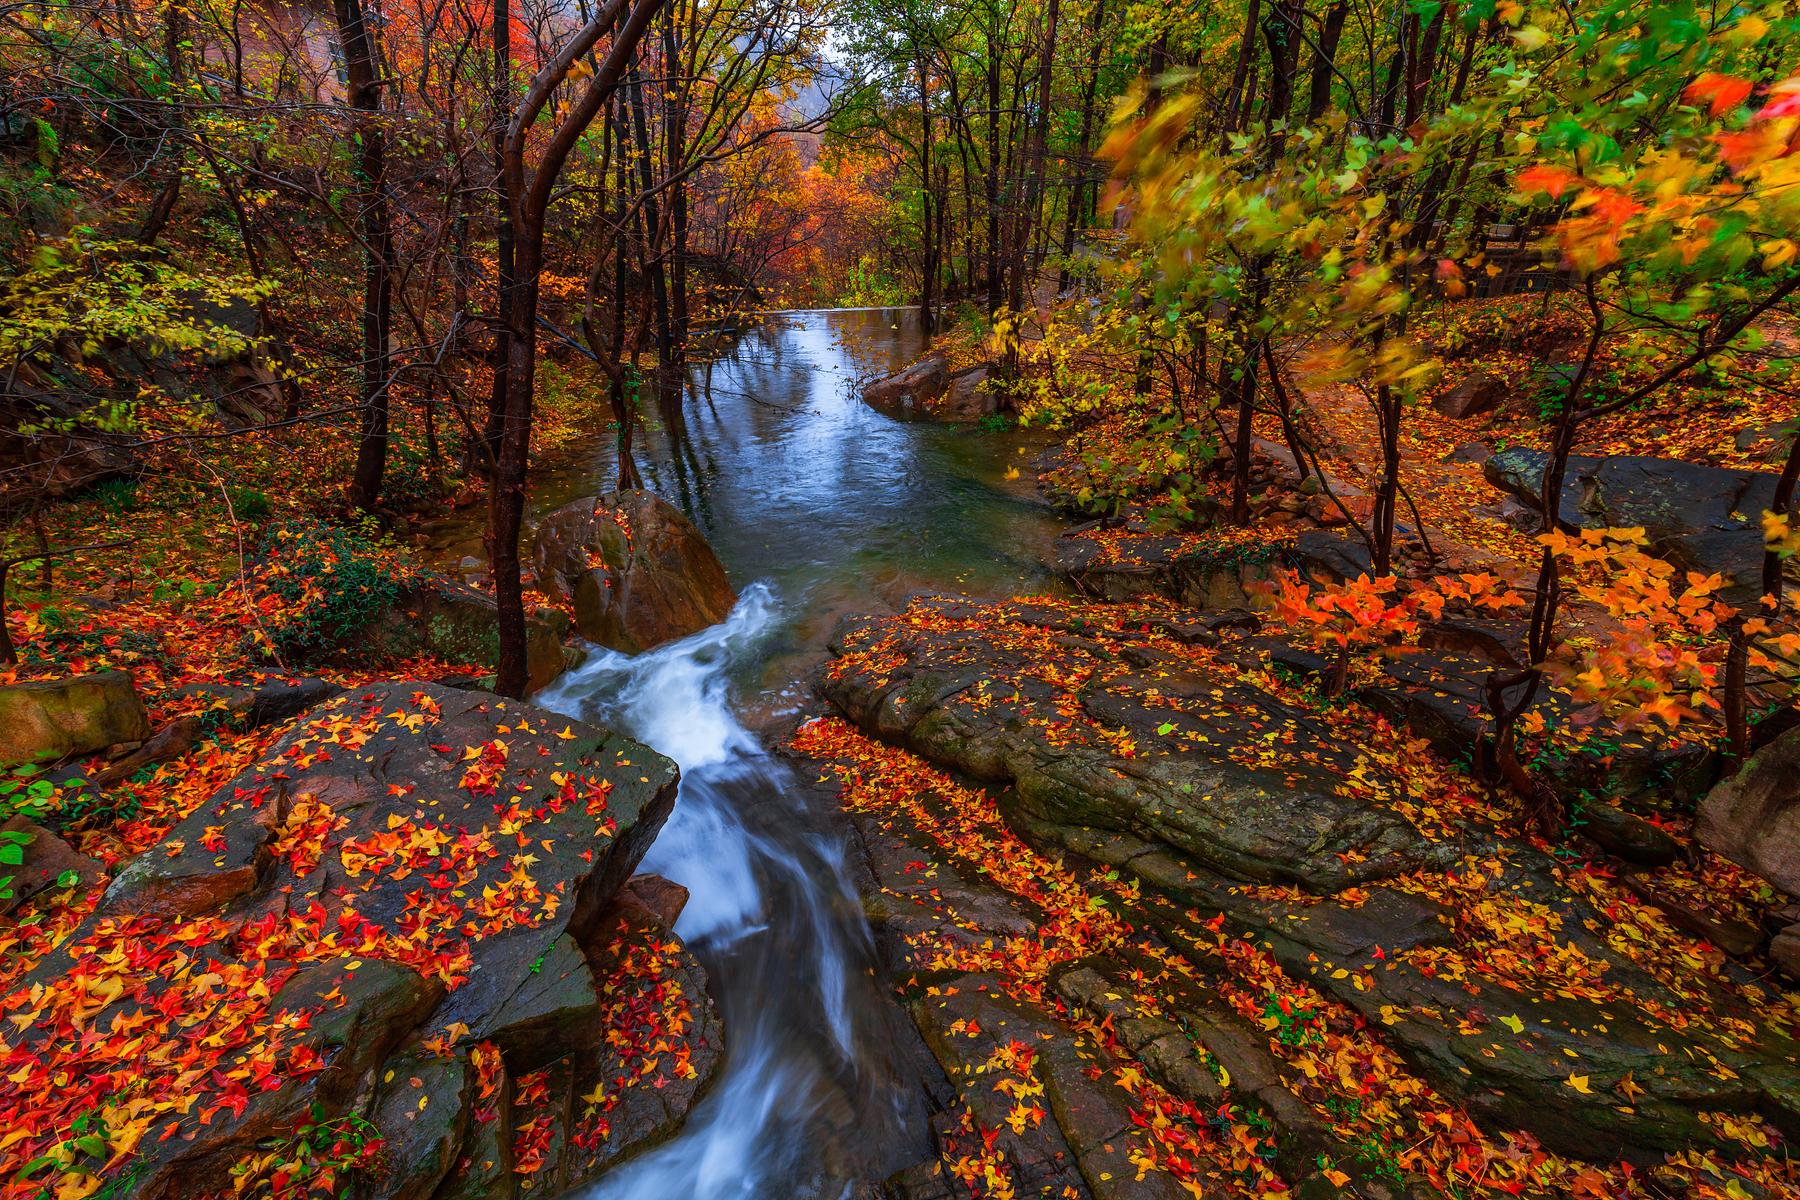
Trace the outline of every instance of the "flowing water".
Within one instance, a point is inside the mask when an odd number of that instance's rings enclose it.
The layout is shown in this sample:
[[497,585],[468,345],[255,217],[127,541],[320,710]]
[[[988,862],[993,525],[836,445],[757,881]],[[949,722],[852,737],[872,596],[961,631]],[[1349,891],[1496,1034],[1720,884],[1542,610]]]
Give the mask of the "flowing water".
[[[684,392],[651,399],[640,464],[650,488],[686,510],[717,549],[742,597],[728,621],[636,658],[600,650],[534,700],[547,707],[627,732],[674,759],[683,771],[675,810],[643,865],[688,887],[691,896],[676,928],[704,963],[725,1030],[726,1057],[718,1080],[677,1138],[610,1174],[587,1194],[595,1200],[725,1200],[848,1195],[854,1179],[882,1177],[923,1153],[924,1113],[896,1049],[901,1015],[875,971],[873,948],[849,874],[845,836],[828,800],[809,788],[748,729],[806,704],[805,674],[840,615],[894,606],[921,589],[1002,596],[1038,587],[1053,522],[1020,481],[1031,444],[1021,435],[896,422],[865,408],[855,396],[853,381],[910,363],[923,345],[910,311],[859,310],[774,314],[706,369],[693,367]],[[539,512],[611,485],[611,440],[601,433],[592,454],[539,480],[532,499]],[[439,555],[452,558],[472,544],[473,530],[449,527],[438,540]]]

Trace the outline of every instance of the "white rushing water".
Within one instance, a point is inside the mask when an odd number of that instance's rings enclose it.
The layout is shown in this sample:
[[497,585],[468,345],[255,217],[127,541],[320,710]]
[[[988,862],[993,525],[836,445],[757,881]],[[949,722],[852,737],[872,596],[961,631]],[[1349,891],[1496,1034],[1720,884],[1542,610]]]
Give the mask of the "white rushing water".
[[839,1196],[862,1170],[854,1159],[876,1153],[867,1143],[912,1124],[887,1061],[889,1006],[879,994],[868,931],[845,866],[845,847],[823,815],[809,807],[793,773],[736,720],[730,705],[731,669],[753,661],[780,617],[777,599],[767,585],[747,587],[727,621],[637,657],[599,650],[533,702],[629,734],[676,761],[682,773],[675,809],[640,868],[683,884],[690,896],[675,928],[704,963],[725,1030],[726,1056],[720,1078],[675,1139],[607,1175],[585,1195],[591,1200],[746,1200],[751,1197]]

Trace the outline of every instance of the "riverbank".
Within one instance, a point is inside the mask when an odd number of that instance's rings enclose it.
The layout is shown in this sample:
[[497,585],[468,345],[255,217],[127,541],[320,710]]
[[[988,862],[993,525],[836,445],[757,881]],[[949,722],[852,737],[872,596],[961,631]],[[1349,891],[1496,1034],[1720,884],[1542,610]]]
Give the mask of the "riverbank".
[[922,601],[900,616],[856,623],[843,634],[820,686],[843,714],[804,726],[794,744],[838,782],[872,867],[866,899],[892,978],[946,1074],[937,1161],[896,1182],[901,1195],[979,1194],[1242,1195],[1635,1194],[1644,1187],[1690,1195],[1783,1194],[1795,1185],[1791,1165],[1771,1153],[1794,1129],[1796,1004],[1778,983],[1675,927],[1640,887],[1749,912],[1761,881],[1711,855],[1649,871],[1511,834],[1520,812],[1372,708],[1329,698],[1279,665],[1284,654],[1265,639],[1167,607],[1024,600],[998,603]]
[[[1356,566],[1356,540],[1330,530],[1170,531],[1148,512],[1081,530],[1032,495],[1041,438],[888,419],[860,402],[852,384],[919,351],[900,314],[800,316],[753,334],[714,367],[714,390],[645,432],[645,471],[706,532],[743,598],[724,623],[634,657],[599,652],[516,712],[487,707],[470,668],[427,655],[381,669],[343,659],[293,687],[247,657],[250,614],[229,570],[194,594],[115,595],[23,630],[34,663],[64,671],[122,667],[139,679],[147,731],[192,727],[193,741],[84,796],[106,753],[54,782],[57,837],[95,865],[1,920],[17,984],[117,950],[117,918],[168,920],[109,895],[134,873],[205,880],[193,910],[145,944],[289,988],[291,963],[396,962],[422,979],[294,1010],[382,1015],[369,1060],[309,1073],[305,1046],[253,1079],[246,1125],[190,1127],[187,1110],[107,1108],[100,1155],[75,1145],[76,1108],[35,1107],[30,1145],[75,1191],[100,1189],[136,1163],[207,1179],[229,1157],[258,1180],[294,1164],[374,1187],[385,1153],[440,1195],[552,1195],[597,1183],[603,1195],[691,1200],[843,1189],[917,1200],[970,1196],[1782,1195],[1798,1186],[1780,1149],[1794,1132],[1796,1004],[1763,955],[1768,885],[1695,841],[1688,824],[1717,764],[1651,738],[1533,768],[1598,800],[1566,839],[1532,834],[1523,801],[1474,777],[1463,754],[1483,728],[1471,630],[1505,646],[1517,631],[1464,610],[1494,592],[1466,589],[1423,627],[1463,629],[1456,645],[1399,632],[1406,654],[1358,653],[1341,678],[1310,624],[1262,607],[1277,567]],[[555,971],[550,1036],[514,987],[485,1027],[462,1017],[478,947],[451,863],[509,870],[486,883],[524,929],[566,931],[580,951]],[[9,988],[35,1032],[7,1049],[22,1054],[88,1020],[88,992]],[[340,874],[366,927],[245,931],[302,892],[330,907]],[[103,965],[106,1021],[155,1019],[157,961]],[[295,1096],[323,1098],[328,1145],[249,1152],[260,1121],[284,1122]],[[537,835],[518,821],[563,822],[571,752],[617,830]],[[540,512],[609,479],[611,443],[595,437],[533,502]],[[335,556],[323,578],[347,583],[416,568],[396,546]],[[245,1077],[196,1049],[197,1112],[230,1111]],[[671,813],[629,822],[608,796],[668,775],[681,768]],[[251,984],[258,1008],[216,1007],[254,1040],[289,1019]],[[385,797],[366,787],[399,746],[420,761]],[[566,898],[586,892],[637,914],[617,928]],[[231,802],[273,778],[283,798],[272,816]],[[402,1112],[416,1091],[456,1097],[427,1123]],[[601,726],[637,737],[599,757],[577,748]],[[237,869],[257,847],[274,847],[278,877]],[[346,1089],[348,1075],[376,1067],[405,1085]],[[305,715],[256,699],[306,687]],[[618,867],[600,871],[582,854],[618,842]],[[284,629],[307,606],[253,609]],[[807,717],[780,756],[761,741]],[[138,1152],[167,1128],[174,1149]]]
[[[1175,463],[1124,414],[1089,422],[1041,477],[1047,495],[1075,517],[1103,514],[1058,536],[1050,562],[1085,597],[919,598],[899,614],[846,621],[817,680],[832,713],[800,727],[792,748],[838,788],[868,865],[862,892],[889,975],[944,1077],[933,1093],[935,1156],[888,1182],[890,1194],[923,1200],[962,1195],[1778,1196],[1800,1187],[1784,1148],[1800,1131],[1800,1011],[1784,949],[1783,869],[1717,832],[1747,786],[1779,808],[1769,784],[1734,783],[1702,721],[1599,724],[1603,711],[1569,674],[1555,674],[1527,716],[1531,774],[1567,816],[1547,832],[1540,799],[1481,773],[1492,725],[1482,682],[1519,665],[1537,542],[1526,531],[1533,451],[1485,444],[1418,467],[1423,530],[1404,521],[1398,556],[1415,581],[1373,583],[1365,540],[1372,480],[1363,443],[1336,444],[1308,466],[1327,481],[1308,489],[1277,425],[1255,444],[1249,524],[1229,525],[1230,469]],[[1563,633],[1600,678],[1656,637],[1703,647],[1716,628],[1625,602],[1618,562],[1680,590],[1677,574],[1593,538],[1574,570]],[[1572,524],[1647,525],[1653,554],[1697,553],[1707,465],[1603,455],[1577,460],[1588,494]],[[1795,746],[1777,718],[1746,778],[1780,775]],[[1415,416],[1405,453],[1450,441],[1458,416]],[[1710,614],[1719,585],[1690,574],[1682,613]],[[1691,428],[1688,443],[1746,447],[1745,438]],[[1762,676],[1757,704],[1784,707],[1779,681]],[[1342,387],[1316,402],[1351,407]]]

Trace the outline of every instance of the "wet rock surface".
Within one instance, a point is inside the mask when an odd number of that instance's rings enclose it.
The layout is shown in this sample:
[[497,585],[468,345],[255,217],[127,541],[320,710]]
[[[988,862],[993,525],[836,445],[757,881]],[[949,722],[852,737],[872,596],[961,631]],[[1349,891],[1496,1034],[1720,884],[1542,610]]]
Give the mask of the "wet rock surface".
[[[954,1096],[937,1125],[944,1163],[959,1161],[971,1127],[1013,1139],[1002,1159],[1030,1189],[1080,1176],[1078,1194],[1112,1194],[1080,1168],[1115,1123],[1104,1103],[1048,1103],[1057,1055],[1086,1060],[1088,1081],[1124,1070],[1126,1102],[1142,1119],[1150,1102],[1138,1075],[1200,1112],[1254,1112],[1268,1139],[1257,1153],[1301,1195],[1438,1195],[1428,1176],[1379,1168],[1322,1072],[1346,1071],[1359,1040],[1450,1102],[1487,1136],[1577,1159],[1663,1170],[1667,1154],[1744,1152],[1715,1114],[1800,1131],[1800,1049],[1785,1028],[1759,1024],[1754,976],[1716,968],[1676,977],[1638,949],[1646,927],[1683,939],[1633,903],[1633,891],[1501,835],[1474,796],[1407,794],[1379,765],[1409,744],[1368,712],[1360,745],[1347,720],[1302,705],[1267,672],[1271,640],[1115,608],[923,600],[901,615],[843,628],[820,688],[871,741],[818,724],[798,740],[824,758],[855,762],[842,777],[869,867],[864,906]],[[1048,1120],[993,1110],[994,1045],[968,1035],[969,1025],[1020,1030]],[[1664,861],[1666,834],[1607,819],[1608,834],[1649,861]],[[910,1172],[890,1184],[905,1196],[945,1195],[941,1176]],[[1208,818],[1205,795],[1230,795],[1230,822]],[[929,770],[913,754],[993,790],[985,794]]]
[[[428,580],[408,587],[390,611],[379,616],[362,635],[361,651],[377,661],[398,661],[426,655],[452,663],[494,670],[499,660],[497,604],[490,594],[462,584],[439,580]],[[529,689],[542,688],[562,673],[567,663],[563,642],[568,630],[568,617],[558,610],[546,608],[527,614],[527,672]]]
[[578,630],[586,639],[625,653],[638,653],[691,634],[724,619],[737,599],[719,559],[699,532],[675,506],[644,490],[580,499],[547,515],[534,536],[532,561],[541,587],[574,602]]
[[[1777,475],[1652,457],[1617,455],[1602,458],[1574,455],[1569,458],[1557,518],[1568,529],[1642,527],[1652,550],[1689,569],[1722,573],[1742,587],[1758,587],[1763,551],[1760,514],[1772,504]],[[1488,481],[1537,511],[1547,454],[1527,447],[1510,447],[1494,454],[1482,466]]]
[[996,399],[985,386],[991,372],[986,365],[977,365],[952,372],[943,356],[934,354],[892,375],[868,383],[861,389],[864,402],[881,412],[901,420],[930,420],[951,423],[974,422],[997,411]]
[[[1014,785],[1020,807],[1041,822],[1084,830],[1116,831],[1177,849],[1225,875],[1246,880],[1291,882],[1323,890],[1394,874],[1432,862],[1435,851],[1406,820],[1368,803],[1344,784],[1353,772],[1378,772],[1353,746],[1337,742],[1307,714],[1248,684],[1171,674],[1171,664],[1148,652],[1129,659],[1065,626],[1036,624],[1022,607],[1014,627],[1023,641],[1050,640],[1081,682],[1069,697],[1077,709],[1058,703],[1058,684],[1026,670],[1004,642],[956,621],[957,603],[924,603],[921,620],[902,623],[864,622],[840,630],[837,645],[875,653],[838,661],[821,678],[822,692],[858,724],[984,781]],[[1278,760],[1243,752],[1266,727],[1284,727],[1313,751],[1306,759]],[[1177,709],[1161,702],[1164,691],[1206,702]],[[1181,753],[1146,753],[1154,746],[1180,746]],[[935,613],[951,619],[934,628]]]

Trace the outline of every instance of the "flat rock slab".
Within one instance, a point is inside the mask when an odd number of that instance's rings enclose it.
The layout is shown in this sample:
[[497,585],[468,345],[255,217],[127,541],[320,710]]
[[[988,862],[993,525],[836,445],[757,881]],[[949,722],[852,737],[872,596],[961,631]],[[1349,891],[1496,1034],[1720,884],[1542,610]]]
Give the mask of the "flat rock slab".
[[[1326,891],[1419,868],[1442,857],[1402,816],[1365,800],[1370,786],[1398,785],[1382,768],[1300,709],[1292,708],[1217,661],[1127,654],[1134,633],[1070,627],[1068,615],[1012,604],[973,614],[959,602],[920,601],[901,616],[852,623],[835,639],[839,659],[824,670],[819,687],[850,719],[872,733],[987,782],[1014,784],[1022,809],[1047,823],[1122,832],[1173,847],[1223,875]],[[1266,753],[1268,745],[1294,748],[1292,752]]]
[[1422,1075],[1493,1131],[1527,1130],[1552,1149],[1579,1159],[1649,1161],[1686,1147],[1729,1145],[1700,1114],[1724,1111],[1762,1116],[1783,1131],[1800,1130],[1800,1045],[1777,1031],[1758,1027],[1754,1011],[1722,990],[1694,982],[1680,994],[1609,947],[1601,934],[1608,918],[1561,884],[1552,861],[1525,848],[1495,849],[1495,857],[1465,868],[1501,907],[1541,911],[1564,961],[1582,966],[1593,982],[1557,983],[1548,960],[1533,968],[1517,962],[1517,946],[1471,932],[1453,937],[1453,913],[1425,897],[1391,888],[1355,889],[1344,898],[1299,903],[1253,896],[1165,849],[1118,835],[1075,837],[1062,827],[1039,823],[1023,830],[1036,840],[1130,872],[1177,903],[1146,903],[1140,919],[1164,932],[1172,944],[1208,945],[1213,935],[1194,925],[1194,915],[1220,914],[1238,935],[1268,950],[1286,972],[1358,1013]]

